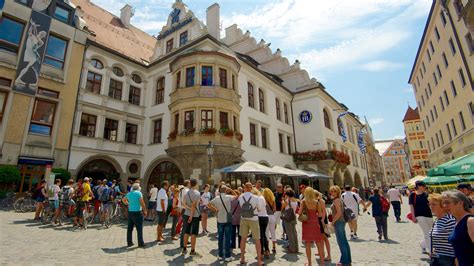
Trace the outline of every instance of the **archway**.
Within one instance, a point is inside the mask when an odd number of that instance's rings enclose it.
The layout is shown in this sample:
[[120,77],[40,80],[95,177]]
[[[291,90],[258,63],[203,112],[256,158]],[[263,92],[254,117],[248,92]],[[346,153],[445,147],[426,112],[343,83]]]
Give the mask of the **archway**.
[[354,179],[355,187],[359,189],[359,188],[363,187],[363,182],[361,178],[361,177],[357,171],[356,171],[354,175]]
[[351,174],[349,170],[346,170],[344,173],[344,186],[347,185],[353,186],[354,184]]
[[93,159],[83,165],[78,172],[77,177],[82,178],[88,177],[94,180],[98,180],[109,179],[107,180],[118,179],[120,176],[120,174],[112,163],[105,159]]
[[169,161],[163,161],[154,167],[148,179],[147,188],[153,183],[156,187],[160,187],[162,182],[166,180],[170,185],[175,184],[182,184],[184,181],[183,176],[177,165]]
[[334,185],[336,185],[340,187],[344,186],[343,185],[343,180],[341,174],[339,170],[337,170],[334,174]]

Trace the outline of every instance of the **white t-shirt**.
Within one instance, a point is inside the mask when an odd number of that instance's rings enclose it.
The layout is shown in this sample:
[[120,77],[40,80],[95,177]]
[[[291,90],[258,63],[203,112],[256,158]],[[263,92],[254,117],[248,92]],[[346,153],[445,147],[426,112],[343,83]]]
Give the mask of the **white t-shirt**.
[[347,191],[342,194],[342,197],[345,205],[349,208],[355,213],[357,214],[358,212],[358,206],[360,201],[362,200],[358,194],[354,193],[351,191]]
[[151,189],[150,192],[150,201],[152,202],[156,202],[157,200],[158,190],[159,189],[155,187]]
[[[220,223],[227,223],[227,212],[232,213],[231,205],[231,201],[232,201],[234,197],[230,195],[224,194],[226,193],[222,193],[209,202],[218,209],[217,216],[217,222]],[[223,205],[222,202],[224,202],[225,206]],[[221,199],[222,196],[222,201]]]
[[184,198],[187,194],[187,193],[189,190],[190,189],[186,187],[184,188],[180,191],[180,194],[178,198],[178,207],[180,210],[184,209],[184,206],[182,204]]
[[[251,220],[256,221],[258,221],[258,215],[260,207],[260,202],[258,196],[256,196],[249,192],[245,192],[245,193],[239,196],[239,204],[242,208],[242,206],[246,200],[248,202],[250,197],[250,203],[254,209],[254,216],[250,218],[246,218],[242,217],[241,219]],[[244,200],[245,197],[245,201]]]
[[266,209],[266,201],[264,197],[262,196],[260,196],[258,197],[259,201],[259,209],[258,216],[261,217],[268,217],[268,215]]
[[51,188],[53,195],[53,197],[48,200],[59,200],[59,196],[58,195],[60,191],[60,187],[56,185],[53,185]]
[[[161,188],[158,193],[157,200],[157,206],[156,210],[160,212],[166,212],[168,204],[168,197],[165,189],[163,188]],[[162,210],[161,204],[161,200],[164,200],[164,210]]]
[[389,189],[387,193],[389,197],[389,200],[392,201],[400,201],[400,194],[399,190],[395,188],[390,188],[392,189]]
[[207,206],[210,201],[211,195],[211,193],[209,192],[204,192],[201,196],[201,200],[200,205]]

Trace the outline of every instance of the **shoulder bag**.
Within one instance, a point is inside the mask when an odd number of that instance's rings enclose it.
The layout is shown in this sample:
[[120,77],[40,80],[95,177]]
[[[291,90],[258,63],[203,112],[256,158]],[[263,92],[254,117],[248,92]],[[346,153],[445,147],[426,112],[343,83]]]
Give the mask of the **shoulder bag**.
[[298,221],[304,223],[302,222],[306,222],[308,220],[308,216],[307,214],[308,210],[305,202],[304,200],[302,203],[303,207],[302,205],[302,211],[300,215],[298,217]]

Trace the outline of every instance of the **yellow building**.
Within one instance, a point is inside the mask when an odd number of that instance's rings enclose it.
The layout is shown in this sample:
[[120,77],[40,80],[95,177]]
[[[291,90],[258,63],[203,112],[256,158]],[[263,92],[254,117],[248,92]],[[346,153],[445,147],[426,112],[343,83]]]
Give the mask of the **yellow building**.
[[410,168],[410,172],[412,176],[421,175],[426,175],[427,170],[429,167],[428,154],[428,150],[425,138],[425,134],[422,128],[420,117],[418,112],[418,108],[413,109],[409,106],[402,121],[404,125],[406,140],[408,160]]
[[472,1],[463,0],[449,1],[441,1],[437,0],[433,2],[416,57],[409,80],[414,90],[421,122],[428,146],[430,166],[436,166],[444,162],[474,151],[474,88],[473,84],[474,54],[474,44],[472,32],[468,29],[466,20],[467,12],[472,6]]
[[387,185],[403,185],[410,177],[410,171],[407,156],[405,150],[405,145],[403,140],[399,139],[395,139],[393,140],[386,140],[376,141],[375,144],[376,149],[380,152],[383,160],[383,165],[385,173],[386,181]]
[[79,81],[87,34],[75,27],[82,22],[77,20],[75,8],[63,2],[64,1],[6,1],[0,22],[0,135],[1,165],[17,165],[22,177],[17,190],[26,191],[46,175],[50,168],[68,168],[69,150]]

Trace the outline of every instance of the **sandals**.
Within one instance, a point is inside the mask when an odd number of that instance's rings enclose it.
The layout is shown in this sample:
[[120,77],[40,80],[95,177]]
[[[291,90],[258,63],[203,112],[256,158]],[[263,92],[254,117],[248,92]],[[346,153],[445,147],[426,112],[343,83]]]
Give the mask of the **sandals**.
[[325,259],[324,257],[324,261],[326,261],[330,262],[331,260],[331,258],[330,257],[326,257]]

